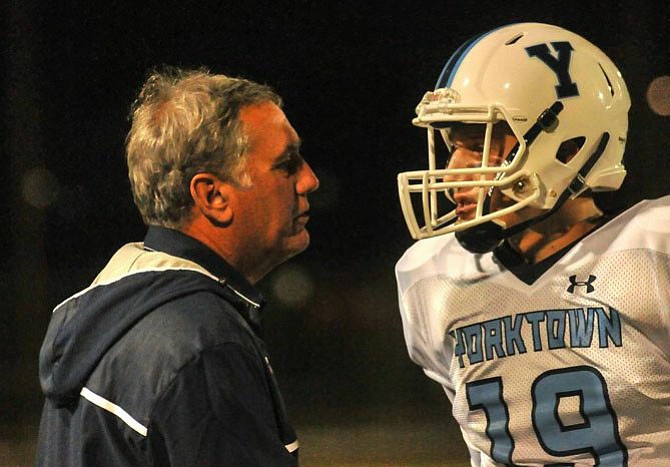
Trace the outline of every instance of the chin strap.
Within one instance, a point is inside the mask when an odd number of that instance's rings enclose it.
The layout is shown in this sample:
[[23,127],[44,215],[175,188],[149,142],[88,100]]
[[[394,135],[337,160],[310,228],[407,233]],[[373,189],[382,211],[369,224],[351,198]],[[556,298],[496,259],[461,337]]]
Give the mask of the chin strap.
[[[586,161],[568,187],[561,195],[553,207],[543,214],[539,216],[520,223],[508,229],[504,229],[499,225],[491,221],[485,222],[465,230],[456,232],[455,236],[462,247],[472,253],[481,254],[492,251],[506,239],[544,220],[558,211],[569,198],[584,191],[586,177],[603,153],[611,136],[606,132],[602,136],[595,151]],[[558,121],[557,116],[563,108],[563,104],[557,101],[542,113],[535,123],[523,137],[529,147],[542,130],[547,131]],[[486,200],[486,208],[490,206],[490,193]],[[515,156],[518,149],[518,144],[510,154]]]

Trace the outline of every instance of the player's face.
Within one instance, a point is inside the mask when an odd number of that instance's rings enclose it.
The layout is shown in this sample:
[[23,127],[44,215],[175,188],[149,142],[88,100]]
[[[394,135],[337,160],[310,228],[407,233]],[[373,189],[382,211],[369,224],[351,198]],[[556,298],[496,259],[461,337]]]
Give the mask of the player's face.
[[[482,163],[485,134],[485,126],[480,124],[462,124],[453,127],[450,131],[449,136],[452,149],[447,168],[451,169],[474,168],[481,167]],[[517,142],[510,130],[499,124],[494,127],[487,166],[500,166]],[[451,194],[456,206],[455,210],[459,221],[474,219],[480,189],[476,187],[466,187],[453,190]],[[444,181],[459,181],[481,179],[481,175],[471,174],[445,176]],[[495,174],[489,174],[486,178],[493,179]],[[506,199],[499,201],[505,203]]]
[[308,220],[309,205],[307,195],[318,188],[319,182],[313,171],[300,155],[300,139],[281,109],[273,103],[245,106],[240,112],[240,118],[250,145],[245,171],[250,185],[237,191],[237,200],[241,208],[236,213],[234,222],[239,222],[245,239],[245,244],[249,246],[249,255],[266,264],[271,268],[306,249],[310,240],[306,227]]

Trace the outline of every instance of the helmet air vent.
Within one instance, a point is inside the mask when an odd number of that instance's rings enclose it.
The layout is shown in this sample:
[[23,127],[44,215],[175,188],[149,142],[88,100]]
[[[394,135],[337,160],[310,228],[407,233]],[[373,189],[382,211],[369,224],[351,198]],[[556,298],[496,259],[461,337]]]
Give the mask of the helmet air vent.
[[515,44],[516,42],[524,36],[524,33],[519,33],[511,38],[504,44],[507,45],[507,46]]
[[599,62],[599,66],[607,82],[608,88],[612,97],[614,97],[614,89],[610,80],[607,74],[600,63]]

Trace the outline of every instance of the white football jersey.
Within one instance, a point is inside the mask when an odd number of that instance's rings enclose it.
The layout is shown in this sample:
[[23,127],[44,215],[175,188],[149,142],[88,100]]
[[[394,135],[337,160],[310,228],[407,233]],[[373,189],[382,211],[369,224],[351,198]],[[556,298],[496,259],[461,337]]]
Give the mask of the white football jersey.
[[472,466],[533,465],[670,466],[670,196],[656,200],[641,202],[574,244],[568,252],[529,286],[505,268],[492,254],[474,255],[462,248],[452,234],[422,240],[413,245],[397,263],[396,273],[405,338],[411,359],[423,368],[426,374],[444,387],[472,457]]

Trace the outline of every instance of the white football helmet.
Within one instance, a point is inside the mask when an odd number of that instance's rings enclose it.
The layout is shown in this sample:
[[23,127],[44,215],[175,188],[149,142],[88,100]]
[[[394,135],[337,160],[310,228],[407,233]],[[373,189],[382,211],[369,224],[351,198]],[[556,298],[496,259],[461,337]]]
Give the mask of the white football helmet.
[[[428,169],[399,173],[398,183],[401,206],[411,235],[417,239],[453,232],[460,233],[472,247],[464,246],[474,252],[489,251],[504,238],[529,226],[505,226],[500,217],[528,206],[542,209],[548,216],[568,199],[588,191],[618,190],[626,173],[622,160],[626,141],[630,100],[624,80],[615,65],[602,51],[580,36],[557,26],[535,23],[522,23],[505,26],[472,38],[461,46],[447,62],[437,82],[435,91],[427,92],[417,107],[413,124],[428,129]],[[449,146],[449,126],[457,122],[481,124],[486,128],[481,166],[472,168],[446,169],[448,161],[436,161],[436,145],[445,143]],[[487,163],[493,125],[501,120],[508,124],[519,143],[502,164],[494,166]],[[475,217],[459,221],[452,203],[445,207],[446,191],[467,187],[479,189]],[[560,146],[570,139],[582,148],[566,163],[557,157]],[[514,203],[497,211],[490,206],[491,196],[497,189]],[[496,237],[484,246],[478,245],[477,237]]]

